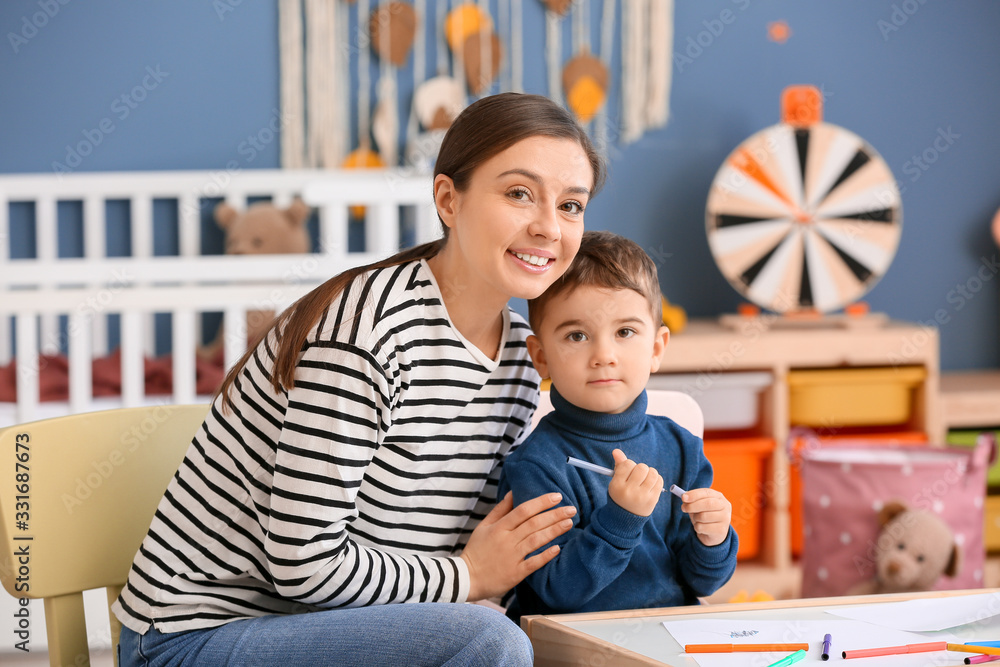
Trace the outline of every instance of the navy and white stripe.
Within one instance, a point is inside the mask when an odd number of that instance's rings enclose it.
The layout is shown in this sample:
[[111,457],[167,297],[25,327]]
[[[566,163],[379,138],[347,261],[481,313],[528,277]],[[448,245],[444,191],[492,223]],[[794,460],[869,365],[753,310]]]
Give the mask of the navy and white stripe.
[[472,531],[494,503],[501,461],[523,436],[536,402],[539,380],[526,353],[527,323],[507,309],[499,357],[493,361],[463,338],[452,325],[429,267],[423,260],[360,275],[331,305],[308,337],[297,367],[294,389],[275,393],[269,384],[276,341],[274,332],[263,341],[233,388],[234,410],[224,414],[217,399],[161,502],[114,611],[123,624],[142,634],[152,623],[162,633],[208,627],[239,618],[326,608],[417,601],[465,601],[469,588],[469,573],[459,555]]

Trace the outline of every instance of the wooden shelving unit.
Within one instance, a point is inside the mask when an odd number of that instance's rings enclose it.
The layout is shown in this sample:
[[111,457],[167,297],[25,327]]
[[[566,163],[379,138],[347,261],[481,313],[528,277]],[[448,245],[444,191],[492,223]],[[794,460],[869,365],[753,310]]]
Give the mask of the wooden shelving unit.
[[[977,371],[953,372],[942,374],[940,385],[940,420],[946,430],[985,430],[1000,431],[1000,370],[982,370]],[[984,541],[988,554],[987,565],[984,575],[985,580],[1000,578],[1000,500],[995,475],[990,473],[989,487],[984,508]]]
[[764,511],[761,555],[756,563],[748,563],[748,572],[756,566],[794,573],[792,565],[789,504],[790,471],[785,445],[790,430],[788,376],[790,371],[802,369],[865,367],[922,366],[926,372],[925,380],[914,392],[914,403],[907,429],[925,432],[931,442],[943,442],[945,431],[937,402],[939,378],[939,338],[936,330],[911,323],[877,320],[872,325],[846,323],[842,320],[803,322],[786,322],[774,316],[764,315],[739,319],[728,318],[725,325],[716,320],[692,320],[683,332],[671,338],[660,371],[667,373],[695,373],[704,378],[703,385],[708,386],[719,374],[737,371],[768,371],[773,383],[763,392],[759,432],[777,443],[763,483],[766,500]]
[[987,371],[953,372],[942,374],[940,381],[940,420],[945,430],[956,428],[973,428],[1000,427],[1000,370],[987,370]]

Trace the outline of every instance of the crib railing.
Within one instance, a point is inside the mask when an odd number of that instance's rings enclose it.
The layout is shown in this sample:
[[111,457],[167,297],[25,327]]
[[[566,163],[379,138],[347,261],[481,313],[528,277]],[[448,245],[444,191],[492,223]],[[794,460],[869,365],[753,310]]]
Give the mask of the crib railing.
[[[440,234],[433,208],[431,177],[394,170],[220,170],[208,171],[146,172],[0,175],[0,275],[24,270],[24,266],[11,263],[9,204],[23,202],[34,204],[35,261],[39,262],[39,284],[62,280],[61,269],[44,263],[66,260],[59,257],[59,224],[57,209],[59,202],[82,202],[82,260],[105,260],[107,243],[106,206],[108,201],[125,200],[128,204],[129,256],[138,259],[153,258],[153,202],[159,200],[176,201],[178,252],[179,257],[199,257],[202,252],[202,200],[223,199],[240,209],[254,199],[271,199],[277,206],[286,207],[295,196],[303,196],[307,189],[320,194],[307,202],[318,208],[319,242],[317,254],[333,257],[348,256],[348,209],[354,205],[365,205],[365,253],[384,257],[400,247],[400,207],[414,208],[414,235],[417,243],[435,238]],[[58,341],[57,320],[47,316],[40,322],[42,341]],[[99,318],[92,339],[95,354],[106,353],[108,337]],[[0,364],[9,360],[12,354],[7,327],[0,326]],[[151,354],[153,345],[151,327],[145,345]],[[45,353],[58,352],[49,346],[44,348]],[[363,257],[351,257],[355,266]]]
[[33,420],[39,407],[39,378],[43,368],[38,327],[40,316],[65,314],[68,348],[69,388],[69,412],[82,412],[93,408],[90,339],[92,322],[97,315],[120,314],[121,404],[127,408],[145,403],[143,330],[149,320],[144,316],[154,312],[170,312],[172,317],[172,403],[195,403],[196,315],[200,312],[223,310],[225,333],[225,367],[229,368],[246,347],[246,314],[262,306],[280,311],[315,285],[307,281],[291,285],[225,285],[129,287],[116,291],[105,305],[95,310],[80,305],[90,303],[95,292],[90,288],[73,288],[61,290],[18,290],[4,295],[4,308],[14,310],[17,372],[16,376],[17,398],[15,418],[17,423]]
[[[107,315],[119,314],[123,405],[139,405],[143,400],[143,356],[153,354],[153,313],[172,313],[173,401],[186,403],[194,399],[194,353],[201,336],[199,312],[224,312],[226,368],[245,350],[245,315],[250,310],[281,310],[318,283],[345,269],[374,261],[395,252],[401,244],[401,206],[413,209],[413,238],[417,244],[440,236],[429,177],[390,171],[258,171],[44,174],[0,176],[0,365],[17,359],[17,421],[27,421],[35,415],[39,402],[38,370],[40,355],[64,352],[68,355],[71,412],[86,410],[91,401],[90,360],[108,352],[112,339]],[[202,255],[203,200],[221,198],[242,209],[251,200],[270,199],[278,206],[285,206],[297,195],[317,209],[319,250],[307,255],[240,256]],[[9,203],[33,202],[35,250],[33,258],[12,259]],[[153,200],[176,200],[177,255],[153,256]],[[59,257],[58,203],[66,201],[82,202],[82,257]],[[127,200],[131,256],[107,257],[106,201]],[[365,249],[361,252],[348,252],[349,206],[364,205]]]

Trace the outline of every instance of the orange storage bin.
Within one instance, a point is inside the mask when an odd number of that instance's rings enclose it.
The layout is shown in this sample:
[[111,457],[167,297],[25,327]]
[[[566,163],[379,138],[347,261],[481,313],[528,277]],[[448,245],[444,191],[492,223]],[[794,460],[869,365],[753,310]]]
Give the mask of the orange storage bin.
[[750,437],[748,438],[718,439],[711,438],[705,441],[704,448],[706,456],[713,466],[714,477],[713,488],[723,493],[732,504],[732,524],[739,537],[738,560],[755,559],[760,549],[763,509],[765,502],[763,486],[767,461],[775,446],[774,440],[769,438]]
[[[797,437],[792,440],[789,493],[791,544],[793,557],[802,555],[804,540],[803,519],[802,482],[796,463],[799,453],[806,445],[806,440],[802,437]],[[823,447],[854,443],[860,441],[880,443],[888,445],[914,445],[925,444],[929,441],[925,433],[917,431],[852,431],[848,429],[843,429],[841,433],[817,436],[819,442]]]

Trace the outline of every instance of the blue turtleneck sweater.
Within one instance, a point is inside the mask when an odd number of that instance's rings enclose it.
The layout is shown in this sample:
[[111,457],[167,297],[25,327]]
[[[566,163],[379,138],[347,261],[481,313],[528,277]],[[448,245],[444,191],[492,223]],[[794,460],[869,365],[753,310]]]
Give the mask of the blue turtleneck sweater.
[[538,551],[559,543],[560,555],[518,584],[510,615],[596,611],[695,604],[698,597],[709,595],[727,582],[735,570],[738,539],[732,527],[726,540],[717,546],[707,547],[697,539],[689,517],[681,511],[681,499],[665,492],[650,517],[637,516],[618,506],[608,495],[609,477],[567,465],[567,455],[613,468],[612,450],[619,448],[633,461],[649,464],[663,476],[665,487],[675,484],[687,490],[712,486],[712,469],[703,452],[702,440],[666,417],[647,415],[645,391],[623,414],[597,413],[575,407],[551,389],[552,412],[542,418],[530,436],[505,461],[500,481],[499,498],[512,491],[515,506],[545,493],[562,492],[562,504],[575,506],[574,528]]

